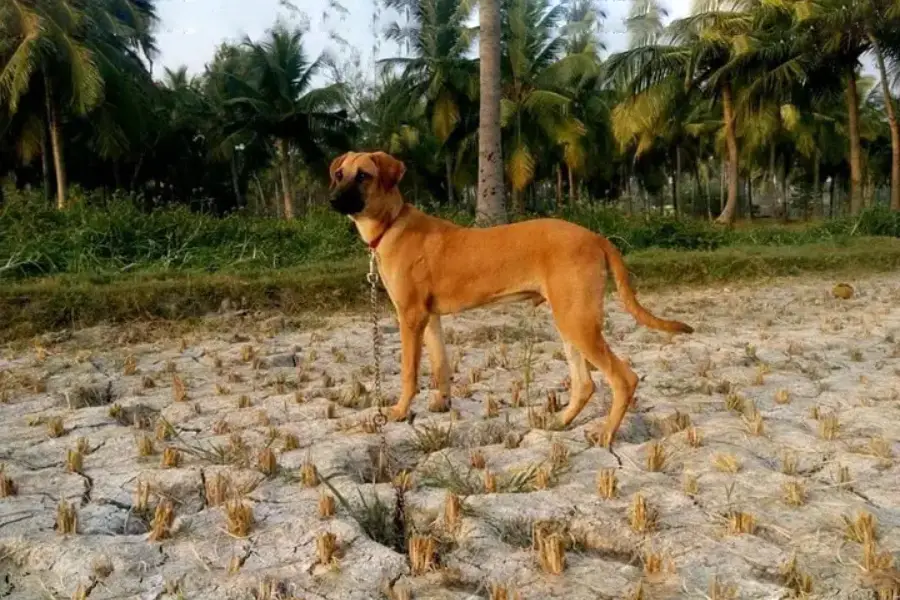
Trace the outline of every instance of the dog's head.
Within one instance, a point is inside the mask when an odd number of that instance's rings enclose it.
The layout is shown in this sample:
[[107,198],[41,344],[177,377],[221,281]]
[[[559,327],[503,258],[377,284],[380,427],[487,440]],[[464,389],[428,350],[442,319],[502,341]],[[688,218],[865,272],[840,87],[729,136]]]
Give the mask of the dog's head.
[[342,214],[353,217],[363,214],[376,216],[391,208],[392,203],[402,202],[397,191],[397,186],[405,173],[405,164],[384,152],[365,153],[349,152],[331,161],[330,172],[332,195],[330,203],[332,208]]

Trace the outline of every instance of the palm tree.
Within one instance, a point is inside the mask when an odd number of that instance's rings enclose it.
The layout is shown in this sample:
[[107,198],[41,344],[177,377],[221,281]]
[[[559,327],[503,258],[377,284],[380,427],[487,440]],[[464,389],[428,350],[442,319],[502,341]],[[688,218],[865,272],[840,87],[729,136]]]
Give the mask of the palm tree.
[[465,26],[472,6],[459,0],[389,0],[386,5],[408,15],[405,26],[394,23],[387,30],[388,39],[404,44],[413,53],[413,57],[382,60],[387,65],[403,67],[403,80],[407,82],[406,101],[410,106],[421,98],[425,99],[425,111],[432,133],[442,147],[447,199],[450,204],[454,202],[454,182],[455,160],[465,138],[474,133],[471,120],[465,117],[473,113],[477,95],[476,64],[465,55],[471,44],[473,32]]
[[477,220],[481,223],[491,223],[504,222],[506,218],[504,193],[501,127],[501,27],[500,0],[480,0],[479,17],[480,92],[478,166],[478,193],[476,209]]
[[306,162],[322,161],[327,154],[329,147],[346,147],[347,122],[346,112],[342,109],[345,89],[341,84],[335,84],[320,88],[312,88],[312,80],[324,65],[321,57],[311,62],[307,60],[303,47],[303,32],[298,29],[290,30],[278,24],[263,42],[257,43],[245,38],[244,44],[248,50],[248,81],[239,83],[238,97],[231,101],[237,109],[236,120],[228,129],[228,133],[244,129],[272,139],[277,153],[284,215],[289,220],[295,215],[292,164],[295,148]]
[[503,127],[510,131],[510,149],[507,168],[513,195],[514,210],[520,214],[524,211],[523,191],[534,179],[539,160],[539,147],[560,147],[571,173],[582,168],[584,159],[580,144],[585,131],[584,125],[572,115],[568,84],[586,65],[581,55],[563,55],[568,40],[560,34],[559,26],[565,14],[563,5],[551,6],[548,0],[505,0],[503,40],[504,91],[501,109]]
[[850,215],[857,215],[863,207],[862,185],[863,167],[863,153],[860,132],[860,98],[858,90],[860,59],[868,50],[870,43],[859,7],[868,0],[821,0],[813,5],[813,9],[803,20],[806,49],[809,54],[817,58],[823,66],[822,71],[829,69],[843,80],[847,115],[850,175]]
[[892,154],[891,167],[891,187],[890,206],[892,210],[900,211],[900,129],[893,97],[890,90],[889,77],[886,61],[886,50],[881,40],[886,41],[889,48],[900,49],[900,3],[892,0],[864,0],[853,6],[860,11],[865,32],[876,60],[880,78],[880,85],[890,133]]
[[[17,112],[20,101],[30,89],[41,85],[55,171],[58,209],[66,208],[66,176],[64,143],[62,129],[66,112],[78,117],[86,115],[99,104],[103,96],[107,78],[112,87],[116,78],[125,76],[120,70],[127,65],[133,72],[141,70],[140,62],[129,55],[137,45],[147,54],[152,54],[153,48],[151,29],[156,19],[153,3],[146,0],[104,1],[76,4],[66,0],[48,0],[38,3],[21,0],[9,0],[0,7],[0,19],[6,27],[6,44],[10,47],[9,56],[0,72],[0,97],[11,114]],[[105,146],[110,148],[110,121],[102,120],[101,132],[107,136]]]

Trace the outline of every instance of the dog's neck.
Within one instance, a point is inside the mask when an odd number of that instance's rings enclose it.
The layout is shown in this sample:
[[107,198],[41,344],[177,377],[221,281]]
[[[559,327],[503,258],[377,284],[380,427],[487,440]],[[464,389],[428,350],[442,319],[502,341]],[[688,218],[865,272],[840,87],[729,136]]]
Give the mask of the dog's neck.
[[374,251],[382,241],[384,237],[399,218],[405,207],[405,203],[400,202],[391,206],[379,215],[366,215],[364,214],[353,217],[354,223],[363,241]]

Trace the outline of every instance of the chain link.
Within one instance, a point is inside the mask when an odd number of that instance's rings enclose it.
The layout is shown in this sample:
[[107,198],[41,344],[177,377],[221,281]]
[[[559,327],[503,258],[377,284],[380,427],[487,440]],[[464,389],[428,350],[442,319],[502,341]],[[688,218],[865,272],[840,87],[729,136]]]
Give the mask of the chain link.
[[373,418],[373,424],[378,432],[382,435],[382,449],[386,450],[386,442],[382,428],[387,422],[387,416],[385,412],[385,402],[381,385],[381,365],[382,343],[381,332],[378,323],[378,307],[377,288],[378,276],[375,251],[371,249],[370,254],[369,271],[367,275],[367,280],[370,285],[370,306],[372,329],[374,366],[374,382],[373,389],[378,412]]

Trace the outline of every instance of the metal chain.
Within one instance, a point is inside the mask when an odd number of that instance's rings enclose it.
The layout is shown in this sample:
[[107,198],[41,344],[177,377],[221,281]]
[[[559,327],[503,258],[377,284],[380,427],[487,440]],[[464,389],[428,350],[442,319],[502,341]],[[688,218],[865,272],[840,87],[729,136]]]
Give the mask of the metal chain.
[[375,400],[378,407],[378,412],[373,418],[373,424],[378,432],[382,434],[382,447],[387,446],[382,429],[388,420],[384,410],[385,404],[381,386],[381,365],[382,343],[381,333],[378,323],[378,307],[377,290],[378,274],[376,266],[376,252],[371,249],[370,254],[369,271],[367,275],[367,280],[370,285],[370,305],[372,328],[374,364],[374,390]]

